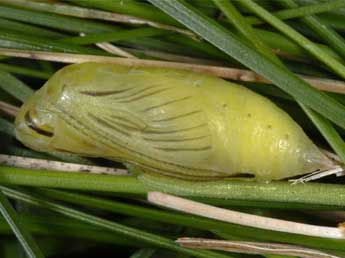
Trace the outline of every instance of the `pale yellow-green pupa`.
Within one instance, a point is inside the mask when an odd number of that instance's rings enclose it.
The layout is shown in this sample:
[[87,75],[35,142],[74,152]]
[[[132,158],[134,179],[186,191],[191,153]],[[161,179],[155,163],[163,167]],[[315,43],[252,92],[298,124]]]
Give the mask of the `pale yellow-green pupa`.
[[100,157],[132,164],[143,172],[160,174],[187,179],[203,180],[227,177],[243,174],[250,174],[261,180],[281,179],[310,172],[332,166],[331,161],[326,158],[291,118],[268,99],[240,86],[212,76],[170,69],[130,67],[111,64],[86,63],[67,66],[58,72],[22,106],[16,120],[16,137],[27,146],[38,151],[63,151],[91,157]]

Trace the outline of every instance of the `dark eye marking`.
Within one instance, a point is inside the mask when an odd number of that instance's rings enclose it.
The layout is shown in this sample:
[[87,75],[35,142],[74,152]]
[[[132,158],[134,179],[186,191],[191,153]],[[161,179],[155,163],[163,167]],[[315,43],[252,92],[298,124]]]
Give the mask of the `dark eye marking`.
[[30,111],[27,111],[24,118],[26,125],[33,130],[39,134],[49,137],[53,137],[54,134],[53,133],[40,128],[36,125],[32,118],[30,114]]

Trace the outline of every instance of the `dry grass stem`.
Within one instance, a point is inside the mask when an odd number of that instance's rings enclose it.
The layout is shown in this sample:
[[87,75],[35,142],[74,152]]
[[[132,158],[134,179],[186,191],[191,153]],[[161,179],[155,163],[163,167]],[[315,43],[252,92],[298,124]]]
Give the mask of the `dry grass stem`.
[[0,101],[0,110],[9,115],[15,117],[19,111],[19,108],[17,107],[2,101]]
[[320,171],[316,171],[312,173],[307,174],[297,179],[293,179],[289,180],[293,184],[301,183],[305,183],[311,181],[312,181],[325,177],[332,175],[341,176],[345,176],[343,167],[339,166],[335,166],[335,167],[326,170]]
[[68,163],[56,161],[29,158],[25,157],[8,155],[0,154],[0,165],[7,166],[17,167],[30,169],[45,170],[59,171],[70,172],[86,172],[96,174],[121,175],[129,175],[129,172],[125,169],[121,169],[113,168],[109,167],[95,166],[80,164]]
[[[206,65],[192,64],[176,62],[168,62],[164,61],[148,60],[129,58],[113,57],[90,55],[73,54],[52,52],[48,52],[24,50],[17,50],[2,48],[0,50],[0,54],[6,56],[18,57],[31,59],[51,61],[55,62],[70,63],[95,62],[108,63],[131,66],[170,68],[190,71],[208,74],[224,78],[229,79],[247,82],[270,83],[270,82],[261,76],[249,70],[239,69],[226,67]],[[345,94],[345,82],[335,80],[298,75],[299,77],[310,83],[314,87],[321,90]]]
[[338,227],[331,227],[319,226],[271,218],[260,216],[224,209],[194,201],[159,192],[149,192],[147,197],[149,202],[168,208],[188,213],[221,221],[247,226],[269,230],[310,236],[340,239],[345,239],[344,229],[341,225]]
[[312,249],[292,245],[271,243],[252,242],[238,241],[232,241],[218,240],[198,238],[179,238],[176,242],[182,246],[187,248],[208,249],[219,250],[223,251],[240,253],[255,254],[273,254],[280,255],[295,256],[303,258],[340,258],[340,257],[332,255]]
[[122,57],[129,58],[137,58],[137,57],[126,51],[110,43],[104,42],[100,43],[96,43],[95,45],[100,48],[104,50],[109,53],[117,55]]
[[[117,55],[121,57],[130,58],[136,58],[135,56],[126,51],[125,51],[119,47],[116,46],[108,42],[102,42],[94,44],[101,49],[105,50],[106,52]],[[78,34],[83,37],[83,36],[87,35],[86,34],[82,32]]]

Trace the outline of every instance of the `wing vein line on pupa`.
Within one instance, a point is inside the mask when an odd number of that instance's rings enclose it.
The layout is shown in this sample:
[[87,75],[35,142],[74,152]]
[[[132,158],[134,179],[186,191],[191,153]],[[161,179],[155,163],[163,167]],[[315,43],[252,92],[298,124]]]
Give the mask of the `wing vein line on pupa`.
[[[174,167],[179,170],[164,169],[168,172],[181,174],[190,175],[187,171],[183,171],[183,169],[194,171],[197,171],[202,174],[214,173],[225,176],[225,172],[209,169],[200,168],[196,167],[186,166],[176,163],[163,160],[156,157],[149,156],[145,154],[134,149],[129,148],[123,144],[119,142],[112,139],[111,135],[107,135],[107,137],[105,137],[97,131],[91,128],[81,121],[75,118],[68,112],[60,107],[58,109],[62,116],[61,116],[67,124],[68,124],[85,135],[87,137],[89,137],[107,146],[112,148],[112,147],[116,146],[120,149],[134,153],[138,155],[143,158]],[[137,163],[145,167],[151,167],[144,163]],[[157,168],[150,166],[158,171],[162,169],[157,167]],[[110,140],[111,144],[108,143]]]

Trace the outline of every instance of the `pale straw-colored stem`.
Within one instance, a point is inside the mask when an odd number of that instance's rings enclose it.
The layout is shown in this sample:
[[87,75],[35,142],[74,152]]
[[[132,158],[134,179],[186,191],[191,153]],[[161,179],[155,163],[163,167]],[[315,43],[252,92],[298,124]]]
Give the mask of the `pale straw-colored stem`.
[[260,216],[224,209],[194,201],[159,192],[148,192],[148,202],[176,210],[213,219],[236,224],[269,230],[305,235],[310,236],[340,239],[345,239],[343,226],[335,227],[331,227],[319,226],[295,222]]
[[314,171],[316,172],[309,173],[299,178],[288,180],[293,183],[291,184],[304,183],[316,180],[332,175],[340,176],[344,176],[344,168],[341,166],[335,166],[332,168],[330,168],[326,170],[320,171]]
[[272,254],[281,255],[296,256],[302,258],[339,258],[341,257],[329,254],[316,250],[293,245],[270,243],[253,242],[239,241],[234,241],[218,240],[198,238],[189,238],[185,237],[183,238],[179,238],[176,242],[184,247],[202,249],[209,249],[225,251],[230,252],[240,253],[255,254]]
[[46,170],[56,171],[73,172],[84,172],[96,174],[121,175],[129,175],[129,172],[125,169],[121,169],[109,167],[97,166],[80,164],[68,163],[56,161],[29,158],[25,157],[8,155],[0,154],[0,165],[7,166],[25,168],[29,169]]
[[[94,44],[101,49],[109,53],[117,55],[121,57],[130,58],[136,58],[135,56],[131,54],[126,51],[125,51],[119,47],[116,46],[108,42],[101,42]],[[86,35],[84,32],[79,33],[80,36],[83,37]]]
[[[110,63],[129,66],[154,67],[178,69],[208,74],[224,78],[229,79],[247,82],[270,83],[270,82],[261,76],[249,70],[239,69],[226,67],[206,65],[192,64],[185,63],[148,60],[129,58],[113,57],[90,55],[75,54],[51,52],[20,50],[1,48],[0,51],[0,55],[25,58],[58,62],[67,63],[97,62],[104,63]],[[345,82],[341,81],[298,75],[302,79],[308,82],[312,86],[320,90],[345,94]]]
[[101,42],[103,43],[96,43],[95,45],[100,48],[104,50],[109,53],[117,55],[122,57],[131,58],[137,58],[137,57],[126,51],[110,43],[106,42]]
[[17,107],[2,101],[0,101],[0,110],[9,115],[15,117],[19,111],[19,108]]

